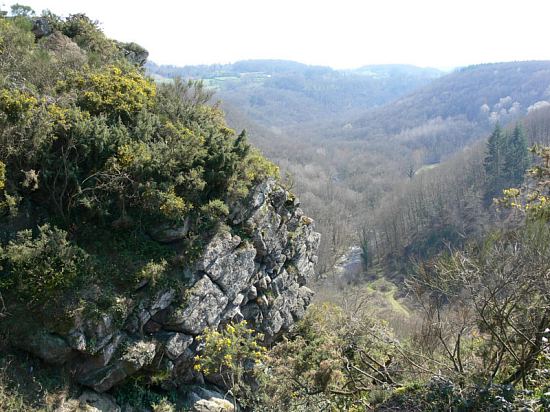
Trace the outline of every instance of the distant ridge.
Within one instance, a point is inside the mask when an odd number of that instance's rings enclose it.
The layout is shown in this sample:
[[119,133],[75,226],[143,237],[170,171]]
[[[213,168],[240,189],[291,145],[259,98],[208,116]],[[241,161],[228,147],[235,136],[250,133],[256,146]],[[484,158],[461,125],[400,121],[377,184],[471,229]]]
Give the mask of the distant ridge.
[[264,126],[282,128],[329,118],[332,119],[353,114],[358,115],[368,109],[382,105],[413,91],[439,77],[444,73],[432,68],[421,68],[409,65],[374,65],[352,70],[337,70],[323,66],[314,66],[286,60],[246,60],[228,64],[205,65],[180,67],[174,66],[160,66],[153,63],[147,63],[147,71],[161,80],[179,76],[184,78],[203,79],[208,86],[217,89],[217,97],[228,104],[238,107],[247,116]]

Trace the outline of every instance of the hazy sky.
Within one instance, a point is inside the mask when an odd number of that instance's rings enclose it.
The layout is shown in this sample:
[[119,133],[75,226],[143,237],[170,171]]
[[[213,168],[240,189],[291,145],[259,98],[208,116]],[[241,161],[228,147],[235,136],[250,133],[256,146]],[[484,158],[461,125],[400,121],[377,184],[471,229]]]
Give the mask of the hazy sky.
[[[294,60],[310,64],[328,65],[337,68],[352,68],[367,64],[400,63],[446,68],[485,62],[520,60],[549,59],[548,32],[550,13],[550,1],[545,0],[245,0],[158,0],[145,2],[121,0],[19,0],[38,11],[47,8],[60,15],[82,12],[100,21],[105,32],[111,37],[125,41],[134,41],[149,49],[151,60],[158,63],[179,65],[194,64],[227,63],[238,60],[264,58]],[[5,10],[13,2],[0,0]]]

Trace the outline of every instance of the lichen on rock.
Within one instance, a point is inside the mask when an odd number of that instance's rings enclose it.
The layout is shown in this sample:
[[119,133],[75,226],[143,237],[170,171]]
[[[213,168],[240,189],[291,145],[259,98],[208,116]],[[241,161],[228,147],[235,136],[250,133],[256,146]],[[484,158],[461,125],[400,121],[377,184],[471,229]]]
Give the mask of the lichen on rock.
[[[253,189],[247,199],[232,205],[232,230],[221,229],[211,237],[193,266],[190,286],[184,293],[168,287],[149,292],[145,289],[128,304],[129,309],[120,321],[115,321],[112,314],[106,312],[87,318],[81,314],[73,319],[74,323],[65,334],[30,334],[21,346],[47,362],[58,364],[68,363],[75,370],[78,382],[99,392],[107,391],[139,371],[151,373],[168,371],[172,380],[187,382],[197,377],[192,368],[193,359],[199,349],[197,338],[207,327],[214,328],[233,321],[246,320],[250,326],[263,335],[266,343],[273,342],[303,316],[313,294],[304,284],[313,275],[320,235],[315,232],[311,221],[305,221],[297,200],[275,180],[268,180]],[[40,350],[41,347],[55,347],[55,351]],[[239,235],[230,233],[237,230]]]

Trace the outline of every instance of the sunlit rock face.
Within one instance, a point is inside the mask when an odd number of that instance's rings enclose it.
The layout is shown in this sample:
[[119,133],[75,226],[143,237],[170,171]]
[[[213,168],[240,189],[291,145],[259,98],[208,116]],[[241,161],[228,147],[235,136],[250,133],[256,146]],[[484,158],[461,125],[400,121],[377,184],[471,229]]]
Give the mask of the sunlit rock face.
[[252,190],[246,202],[232,205],[229,224],[238,229],[239,236],[223,230],[215,234],[204,248],[190,272],[184,275],[189,279],[189,287],[183,290],[168,288],[148,293],[145,287],[140,297],[131,302],[126,313],[114,315],[109,313],[97,314],[92,318],[78,317],[64,335],[34,332],[20,345],[47,362],[58,364],[70,364],[78,382],[99,392],[104,392],[139,371],[168,372],[174,382],[190,382],[198,378],[192,367],[199,344],[195,338],[207,327],[215,328],[228,322],[246,320],[249,325],[265,336],[266,343],[272,342],[303,316],[314,293],[304,285],[313,274],[320,235],[315,231],[313,221],[303,214],[295,197],[273,180],[268,180]]

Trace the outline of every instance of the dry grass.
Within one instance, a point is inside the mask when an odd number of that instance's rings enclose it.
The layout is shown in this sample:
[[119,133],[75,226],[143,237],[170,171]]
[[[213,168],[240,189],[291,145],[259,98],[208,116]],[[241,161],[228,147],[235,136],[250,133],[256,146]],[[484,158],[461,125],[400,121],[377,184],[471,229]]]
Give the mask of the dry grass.
[[60,368],[50,367],[35,359],[23,353],[4,347],[0,347],[0,412],[43,412],[52,411],[64,404],[66,400],[76,395],[76,389],[69,384],[68,372]]
[[387,322],[399,339],[413,336],[414,332],[418,330],[421,320],[408,299],[400,295],[398,286],[385,276],[380,268],[369,269],[369,276],[362,274],[362,279],[355,282],[347,282],[343,277],[326,279],[319,283],[309,286],[316,292],[315,303],[328,302],[341,306],[348,314],[359,314]]

